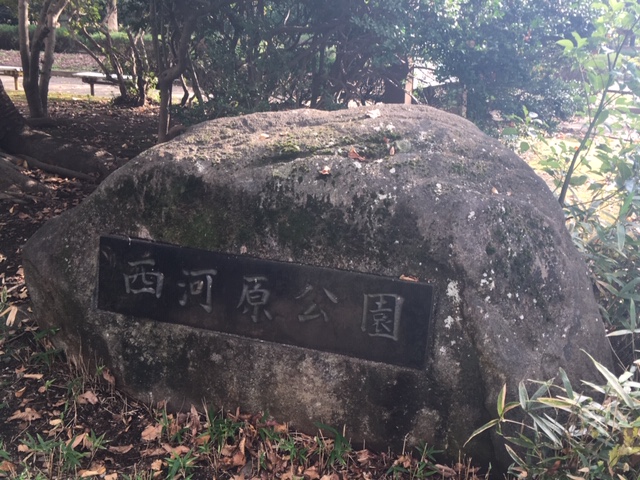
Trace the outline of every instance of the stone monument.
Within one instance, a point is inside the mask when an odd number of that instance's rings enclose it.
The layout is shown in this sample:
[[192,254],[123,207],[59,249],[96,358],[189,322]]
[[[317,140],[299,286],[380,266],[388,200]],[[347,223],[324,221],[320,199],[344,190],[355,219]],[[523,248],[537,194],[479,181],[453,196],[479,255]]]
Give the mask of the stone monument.
[[[504,383],[514,393],[520,380],[553,378],[562,366],[576,383],[597,377],[583,348],[607,366],[611,364],[609,348],[585,266],[564,226],[563,213],[543,181],[519,158],[464,119],[426,107],[380,106],[335,112],[304,110],[221,119],[194,126],[177,140],[150,149],[113,174],[80,206],[47,223],[24,247],[24,268],[37,320],[42,326],[60,328],[55,340],[72,358],[107,365],[115,375],[118,387],[144,402],[167,400],[175,409],[202,404],[254,412],[265,411],[298,429],[315,432],[316,421],[345,429],[348,438],[377,448],[426,442],[455,456],[473,430],[495,416],[495,400]],[[467,452],[479,461],[491,461],[502,454],[499,442],[471,441]]]

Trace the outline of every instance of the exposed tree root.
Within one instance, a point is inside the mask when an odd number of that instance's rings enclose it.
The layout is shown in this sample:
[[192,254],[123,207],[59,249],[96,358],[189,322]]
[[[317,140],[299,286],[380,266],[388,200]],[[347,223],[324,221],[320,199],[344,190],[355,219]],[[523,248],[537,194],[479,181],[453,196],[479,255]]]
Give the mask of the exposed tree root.
[[17,157],[25,160],[30,166],[38,168],[49,173],[53,173],[68,178],[75,178],[93,183],[97,180],[93,177],[84,173],[58,166],[42,162],[30,156],[22,154],[23,155],[17,155]]

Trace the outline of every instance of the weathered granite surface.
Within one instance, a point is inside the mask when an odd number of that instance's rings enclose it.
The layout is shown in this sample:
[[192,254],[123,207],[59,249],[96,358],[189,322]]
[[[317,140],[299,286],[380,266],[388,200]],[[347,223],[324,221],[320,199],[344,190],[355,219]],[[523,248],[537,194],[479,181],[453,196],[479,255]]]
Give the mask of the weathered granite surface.
[[[513,393],[521,379],[551,379],[562,366],[573,380],[594,379],[595,373],[582,348],[608,366],[611,356],[585,266],[564,227],[562,211],[542,180],[519,158],[465,120],[427,107],[382,106],[335,112],[303,110],[223,119],[196,125],[178,139],[145,152],[111,175],[83,205],[48,222],[24,247],[25,274],[39,324],[60,329],[55,341],[72,357],[105,364],[112,370],[121,389],[146,402],[167,399],[178,408],[206,399],[210,405],[266,412],[303,430],[315,431],[315,421],[346,428],[347,436],[370,446],[401,445],[406,435],[410,443],[425,441],[455,455],[472,431],[495,415],[495,398],[505,382]],[[375,274],[390,277],[411,276],[433,285],[433,312],[429,321],[425,367],[412,368],[134,316],[97,309],[99,236],[113,234],[208,250]],[[471,443],[467,451],[479,461],[500,457],[500,445],[487,436]]]

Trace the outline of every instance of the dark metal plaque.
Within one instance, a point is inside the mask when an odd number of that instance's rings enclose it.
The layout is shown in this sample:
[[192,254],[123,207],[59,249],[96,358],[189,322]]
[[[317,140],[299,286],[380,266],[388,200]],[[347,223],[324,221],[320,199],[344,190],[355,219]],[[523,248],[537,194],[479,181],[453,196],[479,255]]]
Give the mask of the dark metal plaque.
[[98,309],[264,340],[342,354],[370,360],[420,369],[424,367],[434,288],[428,284],[348,271],[266,260],[194,249],[117,236],[103,236],[100,240],[98,298]]

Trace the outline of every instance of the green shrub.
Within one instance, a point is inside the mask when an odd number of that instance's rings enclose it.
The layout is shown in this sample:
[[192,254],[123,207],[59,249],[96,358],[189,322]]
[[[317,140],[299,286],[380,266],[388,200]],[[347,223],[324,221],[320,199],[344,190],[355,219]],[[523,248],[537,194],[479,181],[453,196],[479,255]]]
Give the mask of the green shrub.
[[[84,51],[75,41],[67,28],[61,27],[56,30],[56,44],[55,51],[58,53],[84,53]],[[0,24],[0,50],[19,50],[19,34],[17,25],[12,25]],[[128,38],[125,32],[112,32],[111,36],[116,49],[125,49],[128,45]],[[94,39],[100,43],[104,43],[104,35],[99,33],[92,35]],[[146,35],[145,40],[150,45],[151,37]],[[35,25],[31,25],[30,29],[31,35],[35,29]]]
[[13,25],[0,24],[0,50],[19,50],[19,45],[18,26]]
[[[533,395],[529,396],[525,382],[519,383],[519,402],[505,403],[506,384],[498,400],[498,417],[474,432],[471,438],[493,427],[505,439],[507,450],[513,461],[509,472],[520,478],[535,478],[539,480],[620,480],[640,478],[640,465],[638,461],[640,450],[640,383],[633,381],[635,366],[618,377],[590,357],[595,367],[607,381],[602,385],[582,382],[600,398],[576,393],[563,370],[560,370],[561,386],[551,381],[541,383]],[[524,416],[524,420],[514,419]]]
[[574,38],[556,42],[565,49],[565,55],[582,79],[584,107],[581,117],[584,132],[577,141],[550,139],[545,135],[541,120],[526,110],[518,129],[506,129],[502,132],[515,140],[520,133],[535,138],[535,142],[521,141],[521,150],[531,157],[532,152],[540,157],[538,164],[554,181],[559,193],[559,202],[566,208],[567,224],[576,245],[586,257],[592,274],[593,283],[607,327],[615,337],[613,341],[623,366],[631,365],[636,355],[635,338],[640,331],[637,324],[636,305],[640,300],[640,151],[637,140],[640,124],[637,101],[640,96],[640,63],[632,40],[640,33],[640,5],[613,1],[607,4],[598,4],[599,15],[594,21],[595,31],[586,39],[575,33]]

